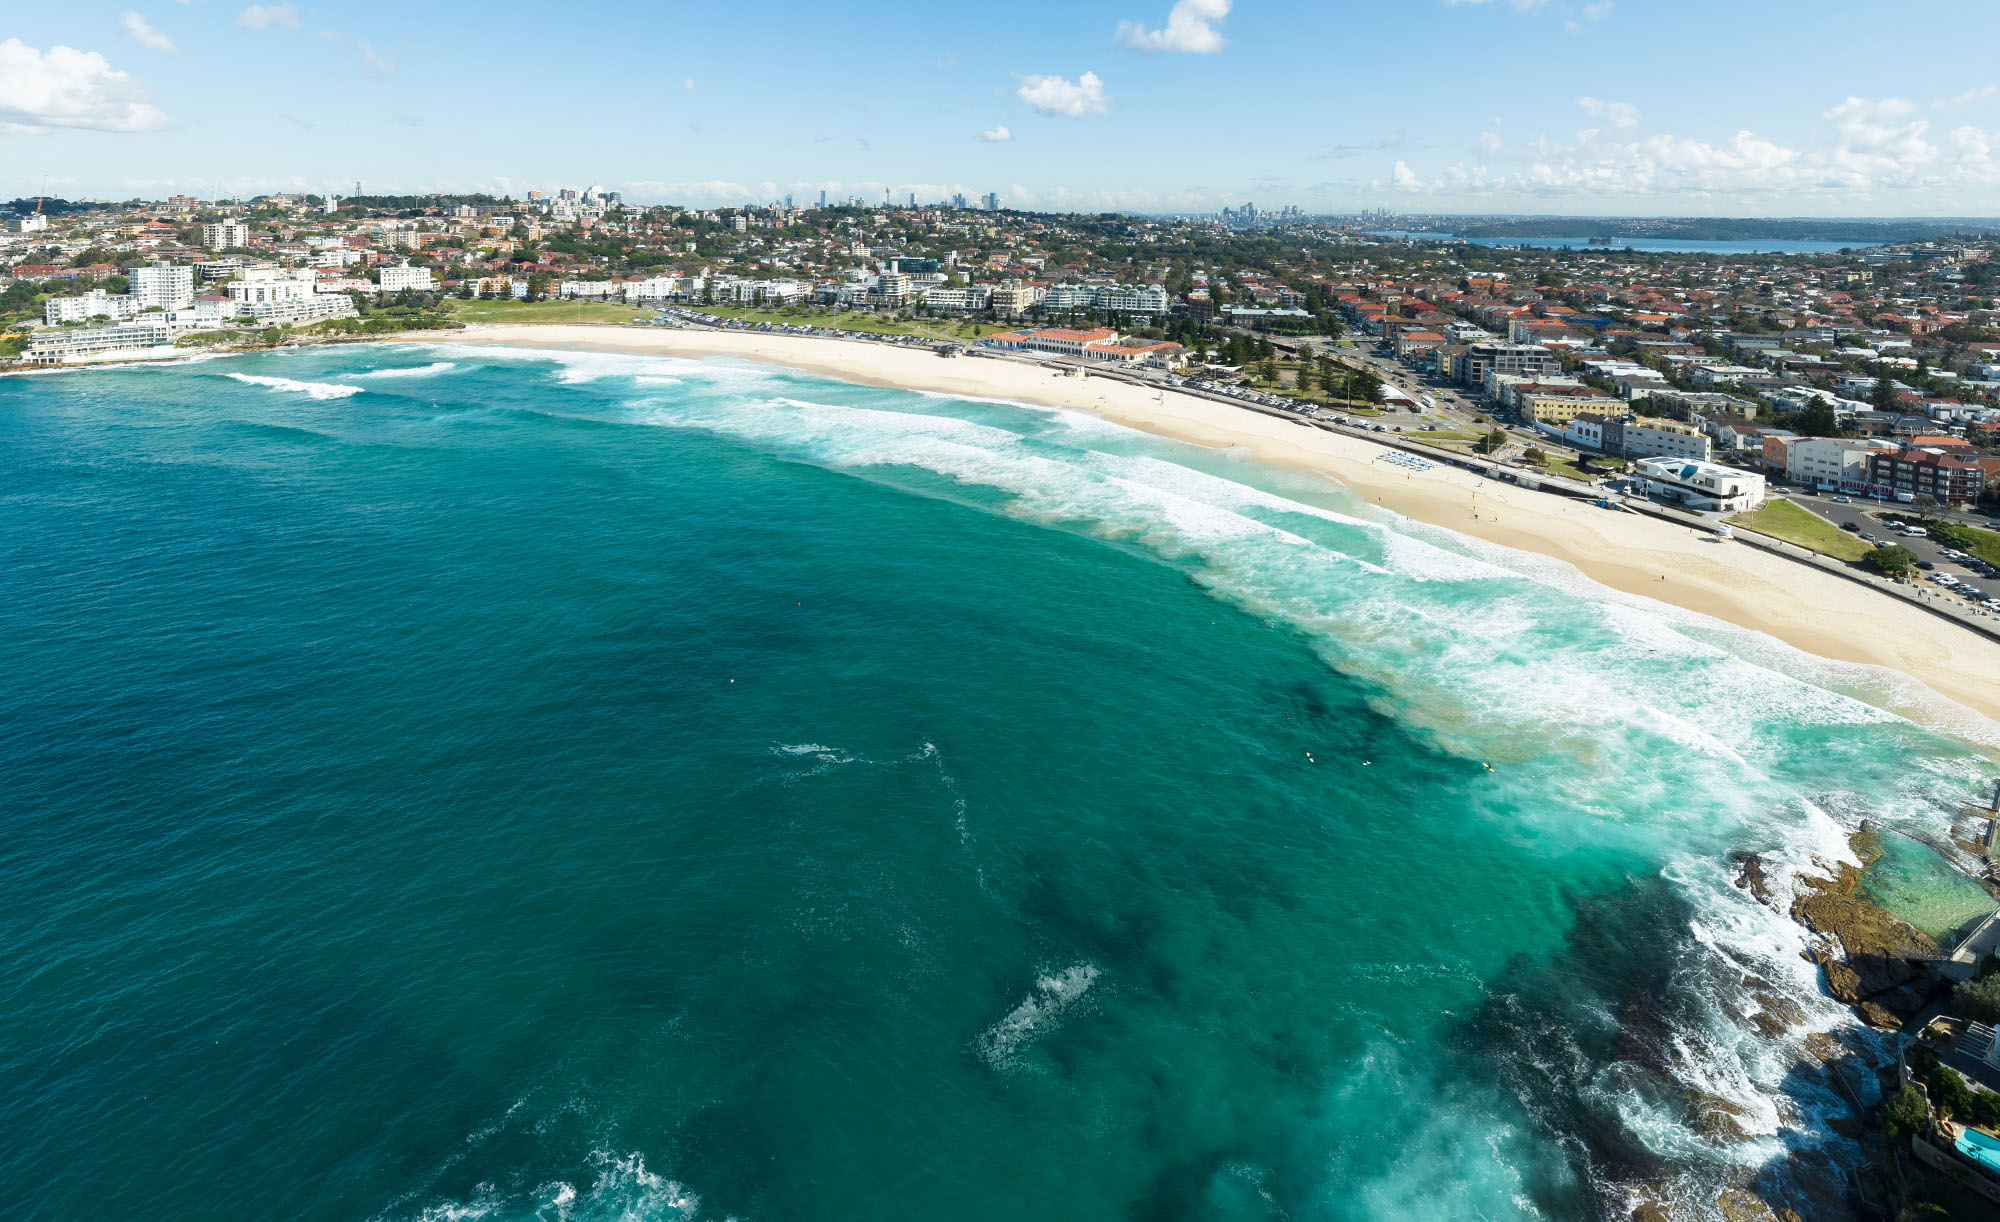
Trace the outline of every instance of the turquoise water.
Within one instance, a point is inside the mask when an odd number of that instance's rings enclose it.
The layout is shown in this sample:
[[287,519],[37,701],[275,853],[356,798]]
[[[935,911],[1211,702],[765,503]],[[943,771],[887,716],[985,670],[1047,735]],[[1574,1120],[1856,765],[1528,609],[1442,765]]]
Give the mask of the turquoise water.
[[1996,1171],[2000,1171],[2000,1143],[1975,1130],[1965,1129],[1956,1140],[1956,1147],[1962,1154]]
[[1992,913],[2000,905],[1978,881],[1944,859],[1935,849],[1908,836],[1891,833],[1880,837],[1881,854],[1862,874],[1858,892],[1923,932],[1948,941],[1953,934]]
[[[1796,1050],[1804,1033],[1850,1022],[1820,995],[1795,928],[1732,884],[1731,853],[1834,854],[1861,816],[1935,833],[1992,772],[1970,747],[1863,702],[1895,695],[1878,676],[1812,662],[1769,642],[1581,585],[1559,567],[1375,514],[1338,486],[1050,410],[869,388],[727,363],[400,346],[0,380],[0,780],[6,793],[0,905],[0,1191],[21,1218],[1423,1219],[1598,1216],[1638,1183],[1699,1206],[1741,1176],[1782,1200],[1826,1152],[1833,1098]],[[1756,989],[1793,995],[1806,1021],[1782,1039],[1747,1032]],[[1689,1092],[1731,1100],[1742,1134],[1699,1130]]]

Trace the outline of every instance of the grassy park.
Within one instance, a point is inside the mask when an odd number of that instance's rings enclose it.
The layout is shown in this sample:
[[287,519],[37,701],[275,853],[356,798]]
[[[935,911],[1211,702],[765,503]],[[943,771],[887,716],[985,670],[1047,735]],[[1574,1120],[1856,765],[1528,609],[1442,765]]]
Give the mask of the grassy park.
[[1731,523],[1846,561],[1856,561],[1871,547],[1855,535],[1840,529],[1832,523],[1785,499],[1774,498],[1752,513],[1739,515],[1731,519]]

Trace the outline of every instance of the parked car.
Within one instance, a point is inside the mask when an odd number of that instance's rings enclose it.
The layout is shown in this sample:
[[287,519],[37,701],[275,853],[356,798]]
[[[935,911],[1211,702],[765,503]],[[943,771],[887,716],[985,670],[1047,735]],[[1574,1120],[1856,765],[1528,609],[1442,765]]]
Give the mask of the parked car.
[[1842,524],[1842,529],[1851,532],[1859,533],[1861,528],[1858,523],[1850,521]]

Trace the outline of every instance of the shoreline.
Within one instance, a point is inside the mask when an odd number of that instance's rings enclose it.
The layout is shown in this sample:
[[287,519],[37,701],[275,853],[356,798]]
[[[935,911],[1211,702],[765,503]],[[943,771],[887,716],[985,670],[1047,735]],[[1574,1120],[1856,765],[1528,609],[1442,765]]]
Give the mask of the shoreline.
[[[1563,562],[1599,585],[1764,634],[1818,657],[1890,671],[1984,721],[1984,726],[1941,727],[1991,748],[2000,742],[2000,651],[1976,633],[1842,577],[1748,547],[1728,545],[1687,527],[1644,516],[1603,512],[1569,498],[1494,482],[1442,464],[1423,472],[1378,463],[1388,447],[1191,395],[1136,386],[1116,379],[1062,377],[1045,367],[974,357],[942,359],[930,350],[818,337],[551,324],[483,324],[458,331],[385,337],[380,342],[562,349],[691,358],[722,357],[772,364],[848,382],[1080,410],[1144,432],[1214,449],[1241,449],[1267,461],[1329,476],[1364,499],[1420,523]],[[1889,695],[1883,706],[1907,716],[1929,702],[1910,692],[1905,700]]]

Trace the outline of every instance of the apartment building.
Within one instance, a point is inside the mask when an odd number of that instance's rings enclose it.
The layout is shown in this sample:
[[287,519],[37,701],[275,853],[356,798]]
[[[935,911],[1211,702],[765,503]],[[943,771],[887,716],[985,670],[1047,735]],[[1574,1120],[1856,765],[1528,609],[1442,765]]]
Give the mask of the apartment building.
[[1951,454],[1937,447],[1906,447],[1898,450],[1871,452],[1868,456],[1868,482],[1873,488],[1913,496],[1926,496],[1938,502],[1974,501],[1981,495],[1985,486],[1985,472],[1977,461]]
[[195,272],[192,267],[156,262],[149,266],[134,268],[127,274],[139,313],[154,309],[171,312],[192,306],[195,295]]
[[1560,361],[1554,352],[1538,345],[1495,343],[1470,344],[1462,361],[1464,368],[1463,381],[1471,385],[1483,387],[1488,374],[1505,374],[1535,376],[1560,374]]
[[1515,390],[1515,399],[1523,418],[1548,431],[1561,432],[1564,426],[1584,412],[1605,413],[1609,407],[1617,403],[1612,397],[1593,390],[1570,388],[1552,388],[1522,386]]
[[213,250],[246,247],[249,241],[249,228],[239,221],[221,221],[202,225],[202,245]]
[[45,323],[50,326],[86,322],[101,316],[114,322],[134,318],[140,312],[135,298],[128,294],[107,294],[101,289],[93,289],[81,296],[50,298],[45,304]]
[[162,315],[150,315],[133,321],[95,327],[39,331],[30,336],[23,358],[28,364],[47,365],[89,363],[116,360],[143,359],[171,355],[174,351],[168,323]]
[[1799,438],[1791,438],[1784,452],[1784,473],[1788,480],[1824,491],[1859,489],[1868,482],[1869,455],[1877,451],[1893,451],[1898,448],[1892,442],[1833,438]]
[[1619,430],[1617,453],[1634,459],[1665,458],[1689,460],[1706,463],[1713,457],[1712,442],[1709,436],[1694,425],[1663,419],[1639,417],[1623,421]]
[[431,268],[398,265],[383,267],[380,271],[380,290],[385,293],[396,293],[407,289],[422,292],[432,291],[436,286]]

